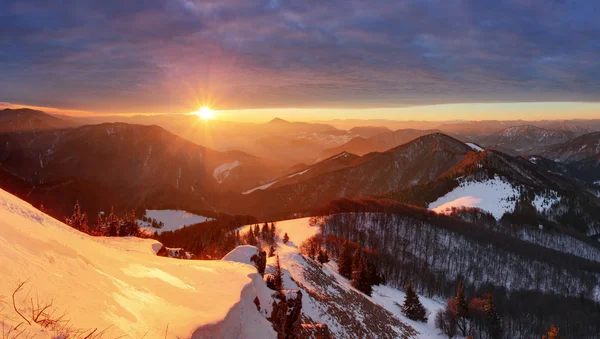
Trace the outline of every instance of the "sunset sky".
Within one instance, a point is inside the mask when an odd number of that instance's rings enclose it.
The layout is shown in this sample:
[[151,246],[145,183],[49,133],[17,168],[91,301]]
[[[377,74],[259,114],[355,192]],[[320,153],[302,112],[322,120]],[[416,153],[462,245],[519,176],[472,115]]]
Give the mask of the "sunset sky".
[[5,0],[0,3],[0,107],[34,106],[68,114],[119,114],[186,113],[207,105],[216,110],[218,119],[262,120],[275,116],[295,120],[342,118],[375,118],[403,120],[600,118],[600,2],[535,0],[521,1],[387,1],[365,0],[304,1],[188,0],[101,1]]

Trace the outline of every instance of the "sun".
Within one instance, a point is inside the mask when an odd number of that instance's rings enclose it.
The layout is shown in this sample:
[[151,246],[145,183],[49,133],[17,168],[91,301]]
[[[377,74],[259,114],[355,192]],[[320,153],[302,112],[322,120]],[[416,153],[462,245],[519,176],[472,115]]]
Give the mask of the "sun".
[[200,117],[203,120],[207,120],[214,119],[215,116],[214,113],[211,108],[207,106],[203,106],[197,111],[192,113]]

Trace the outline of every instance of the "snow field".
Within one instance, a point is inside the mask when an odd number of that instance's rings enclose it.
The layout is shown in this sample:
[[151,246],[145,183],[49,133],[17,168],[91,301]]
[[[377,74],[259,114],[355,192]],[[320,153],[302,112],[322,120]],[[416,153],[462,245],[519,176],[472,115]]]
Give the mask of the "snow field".
[[188,226],[213,220],[214,219],[198,215],[181,210],[146,210],[146,217],[151,218],[164,223],[164,225],[161,229],[153,228],[149,222],[145,222],[140,219],[137,220],[140,226],[148,231],[152,234],[156,231],[160,234],[161,232],[172,231]]
[[[70,325],[76,329],[105,331],[105,337],[156,338],[182,338],[227,337],[250,338],[273,338],[275,334],[268,323],[252,303],[259,289],[265,285],[255,268],[245,264],[223,261],[188,261],[157,257],[153,249],[160,245],[156,241],[136,238],[94,238],[79,232],[38,211],[30,205],[4,191],[0,190],[0,282],[0,295],[5,303],[19,282],[27,281],[23,291],[16,295],[16,304],[22,314],[31,314],[30,298],[39,298],[41,303],[52,301],[57,314],[65,313]],[[1,307],[0,320],[7,329],[24,322],[11,307]],[[48,338],[60,334],[50,329],[44,329],[34,323],[21,325],[19,329],[39,338]]]
[[429,205],[429,209],[442,214],[453,207],[476,207],[492,214],[496,219],[500,219],[505,213],[514,211],[516,200],[511,198],[519,197],[519,192],[515,187],[496,176],[494,179],[483,181],[463,181],[457,188],[436,200]]

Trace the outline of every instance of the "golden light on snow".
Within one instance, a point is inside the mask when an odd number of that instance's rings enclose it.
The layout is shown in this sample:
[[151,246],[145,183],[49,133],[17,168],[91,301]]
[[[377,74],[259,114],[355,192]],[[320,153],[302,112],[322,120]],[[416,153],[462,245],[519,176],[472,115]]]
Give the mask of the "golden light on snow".
[[197,111],[196,111],[192,113],[198,116],[203,120],[207,120],[214,119],[215,115],[213,110],[209,107],[207,106],[203,106]]

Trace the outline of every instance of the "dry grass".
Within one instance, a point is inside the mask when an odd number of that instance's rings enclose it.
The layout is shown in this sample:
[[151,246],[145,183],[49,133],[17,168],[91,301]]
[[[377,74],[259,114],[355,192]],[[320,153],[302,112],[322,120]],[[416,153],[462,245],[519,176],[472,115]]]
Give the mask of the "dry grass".
[[30,298],[31,289],[25,297],[25,301],[28,297],[30,302],[29,308],[29,312],[22,312],[17,302],[17,295],[24,291],[24,288],[29,281],[27,280],[16,283],[18,284],[12,294],[12,303],[5,302],[5,297],[0,296],[0,316],[7,310],[9,306],[12,306],[12,311],[22,320],[17,326],[8,324],[5,320],[0,320],[0,339],[28,339],[32,338],[37,334],[32,334],[35,330],[34,326],[36,325],[48,331],[53,339],[99,339],[103,338],[108,328],[101,330],[97,328],[93,329],[81,329],[72,325],[67,317],[67,311],[61,312],[54,306],[53,300],[47,301],[41,301],[38,296]]

